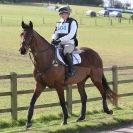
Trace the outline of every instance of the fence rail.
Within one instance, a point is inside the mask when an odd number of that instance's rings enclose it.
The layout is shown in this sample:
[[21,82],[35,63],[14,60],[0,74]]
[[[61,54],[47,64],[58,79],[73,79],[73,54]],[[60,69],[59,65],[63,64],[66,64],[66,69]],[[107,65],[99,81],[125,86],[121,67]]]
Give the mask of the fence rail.
[[[9,74],[11,75],[2,75],[0,76],[0,80],[10,79],[10,83],[11,91],[9,92],[0,92],[0,97],[7,96],[11,96],[11,108],[0,109],[0,113],[2,113],[11,112],[12,120],[17,120],[17,112],[23,110],[27,110],[28,108],[28,106],[18,107],[17,100],[17,96],[19,95],[33,93],[33,90],[23,90],[17,91],[17,79],[22,78],[31,78],[34,76],[31,74],[17,74],[14,72],[13,72]],[[107,82],[113,86],[113,91],[115,91],[120,97],[131,96],[133,95],[133,91],[132,93],[118,94],[118,84],[133,83],[133,79],[125,80],[118,80],[118,71],[121,70],[125,70],[132,69],[133,71],[133,66],[125,66],[121,67],[117,66],[111,66],[113,67],[105,68],[104,67],[104,71],[112,71],[112,80],[113,81]],[[74,89],[78,86],[74,85],[71,85],[73,86],[68,86],[64,89],[66,89],[66,105],[67,103],[69,113],[72,114],[72,104],[75,104],[80,103],[80,100],[72,100],[72,89]],[[39,108],[45,108],[50,107],[59,106],[59,103],[51,103],[49,104],[36,105],[35,107],[36,109]],[[97,97],[95,98],[91,98],[87,99],[87,102],[92,101],[102,100],[101,99],[101,97]],[[51,91],[55,91],[55,89],[47,88],[43,91],[46,92]],[[86,84],[85,88],[86,87],[92,87],[95,85],[91,84]],[[113,104],[116,106],[118,106],[118,101],[114,102]]]
[[[133,20],[130,18],[125,18],[109,17],[105,17],[99,16],[98,18],[98,16],[94,18],[92,17],[87,16],[83,13],[82,12],[82,17],[80,16],[79,18],[79,13],[77,12],[73,13],[75,14],[75,17],[79,23],[79,25],[92,25],[96,26],[101,25],[101,21],[101,19],[103,23],[102,24],[103,25],[110,25],[110,26],[118,24],[121,25],[125,23],[131,25],[133,24]],[[7,16],[2,15],[4,16],[0,16],[0,26],[4,25],[5,27],[5,25],[8,26],[9,24],[13,26],[16,25],[17,27],[18,23],[18,22],[29,19],[30,18],[31,20],[35,20],[34,21],[36,25],[41,25],[39,24],[43,25],[46,24],[44,25],[49,24],[47,25],[56,24],[52,21],[49,21],[49,18],[44,17],[46,16],[41,16],[37,18],[39,19],[35,19],[34,17],[32,18],[31,16],[27,17],[29,16],[20,16],[18,19],[18,17],[14,19],[15,18],[11,18]],[[91,23],[88,23],[89,22]]]

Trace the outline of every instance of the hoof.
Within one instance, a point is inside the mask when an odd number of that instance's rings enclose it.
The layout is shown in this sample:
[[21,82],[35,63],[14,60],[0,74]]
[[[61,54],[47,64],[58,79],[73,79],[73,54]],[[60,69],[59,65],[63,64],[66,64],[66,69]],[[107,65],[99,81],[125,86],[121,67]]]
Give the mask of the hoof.
[[111,110],[106,110],[105,112],[108,114],[112,115],[113,113],[113,111]]
[[30,128],[32,126],[32,122],[27,122],[26,125],[26,129]]
[[61,126],[66,125],[67,125],[67,122],[63,122],[62,121]]
[[85,120],[85,116],[81,116],[75,121],[78,122]]

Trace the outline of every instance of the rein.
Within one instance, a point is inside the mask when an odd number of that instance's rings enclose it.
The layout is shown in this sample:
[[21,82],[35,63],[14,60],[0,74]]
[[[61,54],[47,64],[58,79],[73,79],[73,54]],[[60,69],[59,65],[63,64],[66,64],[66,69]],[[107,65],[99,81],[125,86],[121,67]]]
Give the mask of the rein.
[[[29,57],[30,57],[30,59],[34,66],[34,67],[36,67],[36,61],[32,58],[31,51],[29,51]],[[43,73],[46,73],[49,70],[53,64],[51,64],[51,66],[48,66]],[[39,70],[37,71],[39,73],[39,75],[42,75],[42,73],[41,72],[39,72]],[[46,50],[42,52],[45,52]],[[48,50],[48,49],[47,49]]]
[[[29,51],[29,55],[30,59],[34,66],[36,66],[36,62],[32,57],[31,52],[33,54],[30,48],[30,45],[34,36],[33,34],[30,40],[29,45],[28,45],[30,50],[27,51]],[[49,47],[45,49],[40,51],[35,52],[35,56],[38,56],[36,55],[41,54],[49,50]]]
[[42,50],[35,53],[35,56],[38,56],[36,55],[41,54],[49,50],[49,48]]
[[31,51],[29,51],[29,55],[30,59],[34,66],[34,68],[36,64],[35,59],[34,61],[31,55]]
[[[29,51],[29,55],[30,59],[34,66],[36,65],[36,63],[34,59],[32,58],[31,53],[32,53],[30,49]],[[49,48],[47,48],[47,49],[39,51],[39,53],[35,53],[35,56],[37,56],[37,55],[45,52],[49,50]]]
[[[30,46],[33,45],[30,43],[32,43],[34,36],[34,35],[33,33],[30,37],[29,41],[27,42],[24,41],[23,44],[24,42],[28,49],[27,53],[28,51],[29,55],[31,61],[35,68],[36,66],[37,68],[37,61],[33,58],[35,57],[39,56],[38,55],[48,51],[51,47],[54,52],[54,47],[52,45],[48,46],[46,46],[48,47],[42,50],[40,50],[36,49],[34,52],[34,57]],[[48,69],[52,67],[50,66],[54,65],[52,63],[49,67],[48,65],[43,72],[44,73],[47,72]],[[42,73],[42,72],[40,72],[37,70],[40,76]]]

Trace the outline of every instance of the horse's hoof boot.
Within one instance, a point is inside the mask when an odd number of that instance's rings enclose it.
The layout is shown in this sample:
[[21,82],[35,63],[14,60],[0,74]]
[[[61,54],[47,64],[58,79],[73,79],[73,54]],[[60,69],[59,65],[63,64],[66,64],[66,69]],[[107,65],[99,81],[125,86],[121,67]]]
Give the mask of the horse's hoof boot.
[[32,122],[27,122],[26,125],[26,129],[30,128],[32,126]]

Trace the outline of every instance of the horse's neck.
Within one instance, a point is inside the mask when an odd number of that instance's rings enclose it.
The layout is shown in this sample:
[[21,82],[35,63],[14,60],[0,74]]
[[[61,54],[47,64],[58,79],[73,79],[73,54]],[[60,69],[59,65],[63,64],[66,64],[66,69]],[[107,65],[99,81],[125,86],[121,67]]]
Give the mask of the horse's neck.
[[34,37],[33,41],[34,45],[32,49],[31,49],[37,66],[40,71],[46,71],[46,68],[47,70],[50,66],[51,67],[54,57],[54,51],[53,51],[51,46],[48,42],[47,40],[46,40],[36,32],[34,30]]
[[41,51],[44,49],[51,48],[51,47],[48,41],[46,40],[40,35],[35,31],[34,32],[34,36],[36,44],[36,50]]

